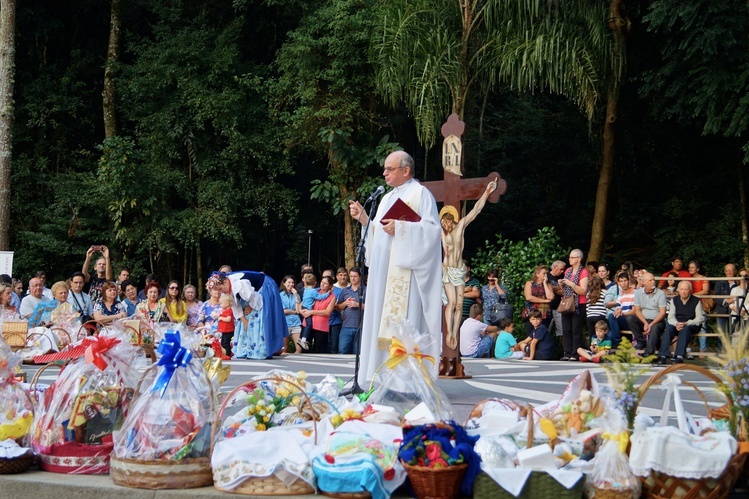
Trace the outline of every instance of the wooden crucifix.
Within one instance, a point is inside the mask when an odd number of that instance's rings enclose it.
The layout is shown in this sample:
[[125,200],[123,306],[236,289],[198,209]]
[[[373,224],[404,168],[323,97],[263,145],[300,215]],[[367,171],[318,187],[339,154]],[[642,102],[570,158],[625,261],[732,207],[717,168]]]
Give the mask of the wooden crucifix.
[[[461,139],[465,126],[457,114],[452,114],[442,127],[441,132],[444,138],[442,153],[444,180],[422,183],[433,195],[436,201],[445,204],[440,215],[443,234],[443,248],[445,252],[458,251],[458,255],[450,255],[450,259],[462,262],[463,234],[464,227],[482,210],[485,200],[496,204],[507,189],[507,184],[496,171],[483,178],[462,179],[462,144]],[[457,379],[471,378],[464,373],[460,357],[459,336],[456,326],[459,322],[455,315],[459,317],[462,306],[465,276],[461,286],[459,269],[452,269],[459,272],[452,276],[454,282],[450,282],[450,276],[447,275],[446,293],[448,302],[443,311],[442,351],[439,370],[439,377]],[[461,221],[458,220],[461,209],[461,202],[467,200],[479,200],[476,207]],[[496,181],[496,187],[488,185]],[[448,275],[451,269],[446,269]]]

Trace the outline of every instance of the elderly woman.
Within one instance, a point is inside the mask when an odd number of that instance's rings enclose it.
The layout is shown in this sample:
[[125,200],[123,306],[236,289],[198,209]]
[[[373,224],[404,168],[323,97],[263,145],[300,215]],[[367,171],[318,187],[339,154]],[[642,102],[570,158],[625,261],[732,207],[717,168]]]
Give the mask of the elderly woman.
[[116,284],[108,280],[102,285],[101,292],[102,299],[94,304],[93,315],[94,320],[103,324],[109,324],[115,321],[127,317],[127,306],[117,300],[119,292]]
[[498,269],[488,270],[487,277],[488,284],[483,286],[481,290],[481,297],[483,301],[483,318],[485,323],[492,324],[502,318],[499,314],[498,306],[509,303],[509,298],[507,290],[505,286],[499,282]]
[[165,320],[172,322],[165,303],[159,300],[160,288],[158,282],[152,281],[145,286],[144,291],[146,299],[137,304],[135,312],[135,317],[148,323],[161,322]]
[[[237,303],[243,302],[254,310],[260,311],[266,348],[266,358],[270,358],[275,354],[282,353],[284,338],[289,334],[284,315],[277,284],[272,278],[261,272],[245,271],[226,273],[215,272],[210,279],[214,279],[213,285],[226,294],[231,294]],[[244,307],[236,306],[234,312],[236,317],[244,317]],[[259,295],[260,303],[253,303],[255,291]]]
[[545,265],[539,265],[534,268],[532,279],[526,282],[524,288],[524,295],[526,300],[522,316],[525,324],[526,334],[528,337],[535,328],[530,322],[530,311],[535,310],[541,311],[541,323],[548,329],[552,319],[549,303],[554,299],[554,293],[547,277],[548,269]]
[[33,327],[55,323],[59,323],[61,326],[69,324],[75,318],[79,315],[67,301],[70,288],[65,281],[58,281],[50,288],[54,299],[42,301],[38,304],[28,320],[29,326]]
[[577,248],[570,252],[569,258],[570,266],[565,272],[564,277],[558,281],[563,286],[564,296],[562,303],[572,301],[574,310],[563,313],[563,342],[564,354],[561,360],[576,361],[580,360],[576,351],[583,346],[582,328],[586,320],[586,310],[589,274],[587,269],[582,264],[583,252]]

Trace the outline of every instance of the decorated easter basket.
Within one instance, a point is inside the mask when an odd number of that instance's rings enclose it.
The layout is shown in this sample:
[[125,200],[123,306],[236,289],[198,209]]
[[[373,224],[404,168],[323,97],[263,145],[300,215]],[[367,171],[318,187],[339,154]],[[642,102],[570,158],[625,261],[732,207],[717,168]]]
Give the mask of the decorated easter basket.
[[[744,453],[736,453],[730,460],[722,474],[716,478],[691,479],[678,477],[655,471],[651,471],[649,476],[640,478],[642,486],[642,497],[649,499],[684,498],[697,499],[717,499],[726,498],[742,474],[748,454]],[[719,377],[707,369],[694,365],[681,363],[670,366],[654,374],[639,387],[639,395],[638,400],[642,400],[647,391],[652,387],[663,382],[668,374],[681,371],[689,371],[699,373],[717,384],[724,382]],[[728,413],[723,405],[716,411],[709,406],[705,397],[696,385],[682,379],[682,384],[686,385],[695,390],[705,404],[709,417],[718,417]],[[726,393],[728,407],[732,406],[734,402],[730,395]]]
[[[483,471],[478,474],[474,483],[474,499],[512,499],[516,497],[520,499],[580,499],[583,494],[585,479],[583,475],[572,488],[567,489],[545,471],[532,471],[521,492],[518,496],[514,496],[503,488]],[[526,416],[528,424],[526,447],[529,448],[533,446],[534,436],[534,410],[529,404],[521,412],[521,416]],[[487,401],[491,399],[478,403],[471,412],[469,417],[476,417]],[[507,406],[514,409],[519,404]],[[507,401],[499,400],[503,403],[507,405]]]
[[68,474],[105,474],[109,472],[109,461],[113,446],[111,433],[127,410],[137,378],[131,367],[136,350],[115,337],[89,337],[73,348],[64,352],[40,356],[34,359],[54,361],[70,361],[53,384],[41,395],[31,433],[31,446],[39,457],[40,468],[46,471]]
[[[184,489],[210,486],[213,482],[212,470],[209,456],[189,458],[177,460],[159,459],[143,460],[117,457],[113,454],[110,461],[110,473],[113,483],[126,487],[155,490],[162,489]],[[141,386],[144,380],[150,372],[156,369],[159,365],[153,365],[145,371],[137,386],[134,401],[141,395]],[[213,384],[206,375],[206,382],[209,388],[211,413],[215,413]]]
[[0,406],[3,412],[0,427],[0,445],[3,451],[0,461],[0,474],[14,474],[26,471],[35,461],[35,457],[29,448],[25,451],[20,445],[24,445],[34,416],[35,405],[27,390],[23,388],[20,381],[14,372],[20,362],[20,355],[11,353],[8,346],[0,345],[0,402]]
[[[183,489],[207,486],[212,483],[209,448],[211,429],[216,400],[214,385],[204,365],[191,351],[193,345],[189,344],[189,335],[178,329],[165,331],[158,351],[160,358],[158,364],[149,366],[140,378],[136,387],[136,396],[131,405],[131,411],[119,430],[113,433],[115,449],[112,455],[110,474],[114,483],[122,486],[145,489]],[[126,330],[126,335],[132,340],[131,334]]]
[[[315,493],[315,488],[300,477],[289,484],[281,480],[275,473],[268,476],[250,476],[237,486],[231,489],[220,487],[215,479],[214,486],[217,490],[251,496],[272,496],[307,495]],[[214,420],[211,442],[211,453],[212,455],[216,444],[216,437],[220,428],[223,415],[228,403],[241,391],[265,381],[270,382],[287,383],[297,388],[309,406],[309,410],[312,416],[315,444],[317,440],[317,415],[310,399],[304,388],[288,380],[275,377],[268,377],[253,380],[238,386],[224,398],[223,402]],[[214,469],[214,474],[218,473]]]

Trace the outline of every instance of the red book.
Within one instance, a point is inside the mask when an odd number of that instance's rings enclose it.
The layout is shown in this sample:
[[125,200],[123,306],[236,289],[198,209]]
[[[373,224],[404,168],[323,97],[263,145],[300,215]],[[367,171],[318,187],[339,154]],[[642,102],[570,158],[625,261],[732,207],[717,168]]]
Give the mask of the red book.
[[419,222],[422,218],[404,202],[399,198],[381,219],[381,223],[384,225],[383,220],[387,220],[391,219],[396,220],[414,222]]

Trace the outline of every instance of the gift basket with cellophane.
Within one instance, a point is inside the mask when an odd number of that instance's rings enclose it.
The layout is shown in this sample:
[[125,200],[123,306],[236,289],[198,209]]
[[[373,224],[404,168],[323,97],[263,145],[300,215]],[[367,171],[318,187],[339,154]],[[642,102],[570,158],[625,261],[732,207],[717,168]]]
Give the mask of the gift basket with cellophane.
[[116,484],[132,487],[152,489],[201,487],[213,483],[209,461],[211,425],[219,384],[228,377],[228,368],[221,367],[220,359],[204,361],[192,353],[199,338],[182,327],[165,332],[157,351],[160,355],[158,362],[146,371],[141,379],[131,411],[122,426],[114,435],[114,450],[110,475]]
[[85,338],[71,349],[49,356],[51,360],[67,363],[54,383],[44,392],[37,409],[31,432],[31,446],[39,456],[40,466],[43,470],[61,473],[78,474],[103,474],[109,472],[109,461],[113,446],[112,432],[119,428],[127,413],[138,378],[136,367],[139,351],[130,344],[128,338],[115,334],[102,334]]
[[16,376],[18,368],[22,361],[21,355],[12,352],[11,347],[4,342],[0,340],[0,474],[18,473],[24,471],[30,467],[34,460],[33,452],[25,446],[33,419],[34,411],[34,406],[29,396]]
[[212,445],[212,461],[214,485],[219,490],[248,495],[299,495],[315,493],[315,479],[310,459],[319,443],[318,437],[332,429],[331,416],[339,411],[336,406],[345,403],[345,399],[338,399],[338,386],[324,381],[315,387],[309,383],[304,372],[293,373],[280,370],[273,370],[235,388],[224,400],[217,414]]

